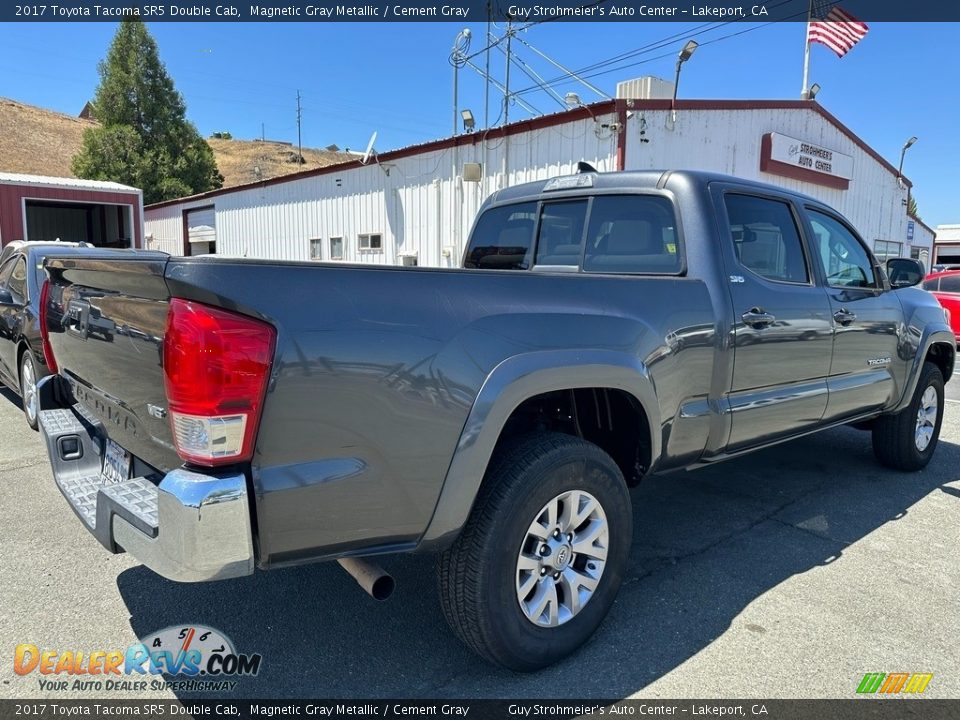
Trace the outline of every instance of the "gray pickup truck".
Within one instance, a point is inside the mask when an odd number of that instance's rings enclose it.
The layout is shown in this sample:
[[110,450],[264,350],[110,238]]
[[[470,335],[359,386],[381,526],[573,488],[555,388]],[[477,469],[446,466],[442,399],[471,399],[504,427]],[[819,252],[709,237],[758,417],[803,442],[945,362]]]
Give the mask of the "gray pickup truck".
[[632,542],[631,488],[652,473],[695,468],[843,423],[871,430],[879,462],[908,472],[924,468],[936,448],[944,405],[943,388],[953,371],[956,341],[935,298],[918,288],[920,264],[901,258],[882,268],[847,221],[821,202],[774,187],[695,172],[585,173],[499,190],[482,207],[460,269],[396,268],[103,252],[47,260],[43,305],[44,350],[57,373],[39,384],[40,423],[58,485],[82,522],[112,552],[126,551],[163,576],[180,581],[210,581],[318,559],[338,560],[376,598],[388,594],[393,582],[367,557],[396,552],[437,552],[441,608],[457,636],[487,659],[517,670],[536,670],[576,650],[600,625],[618,591]]

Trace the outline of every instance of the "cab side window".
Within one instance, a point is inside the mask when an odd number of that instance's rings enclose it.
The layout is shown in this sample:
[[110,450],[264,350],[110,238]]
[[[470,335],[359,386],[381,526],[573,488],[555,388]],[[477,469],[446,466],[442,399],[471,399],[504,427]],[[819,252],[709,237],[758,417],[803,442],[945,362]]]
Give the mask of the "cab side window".
[[737,259],[742,266],[753,273],[769,280],[780,282],[809,283],[809,275],[798,228],[790,205],[783,201],[749,195],[727,194],[725,199],[730,231]]
[[812,209],[808,209],[808,214],[815,236],[814,240],[824,267],[828,285],[836,287],[876,288],[880,286],[870,255],[861,242],[841,223],[832,217]]

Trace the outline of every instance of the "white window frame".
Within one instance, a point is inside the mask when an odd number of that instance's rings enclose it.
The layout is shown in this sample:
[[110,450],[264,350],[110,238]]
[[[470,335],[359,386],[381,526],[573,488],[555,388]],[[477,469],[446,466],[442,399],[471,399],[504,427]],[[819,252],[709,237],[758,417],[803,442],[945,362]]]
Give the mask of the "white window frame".
[[[383,253],[383,235],[379,232],[374,233],[363,233],[358,235],[358,246],[359,250],[364,252],[379,253]],[[374,237],[379,238],[379,247],[371,247],[371,241]]]
[[309,250],[310,260],[315,261],[323,261],[323,238],[309,238]]
[[[329,245],[330,255],[330,260],[343,260],[345,251],[343,237],[341,236],[331,236],[328,241]],[[334,255],[334,241],[340,241],[340,248],[339,255]]]
[[[874,239],[873,253],[880,263],[884,264],[887,259],[902,256],[903,246],[903,242],[879,239]],[[896,246],[896,254],[890,254],[891,246]],[[877,246],[882,243],[883,245],[883,252]]]

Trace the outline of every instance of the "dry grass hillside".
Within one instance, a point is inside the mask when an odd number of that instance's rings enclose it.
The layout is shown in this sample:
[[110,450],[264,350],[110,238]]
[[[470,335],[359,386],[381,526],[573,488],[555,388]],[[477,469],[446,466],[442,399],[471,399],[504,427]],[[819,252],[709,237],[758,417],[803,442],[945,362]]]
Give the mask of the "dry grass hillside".
[[323,167],[353,159],[349,154],[307,148],[303,148],[303,164],[297,165],[297,149],[295,145],[270,141],[246,140],[208,138],[208,142],[215,154],[218,167],[224,178],[224,186],[227,187],[280,176],[299,171]]
[[[85,129],[96,126],[96,122],[67,115],[0,97],[0,171],[64,177],[72,177],[71,160],[81,147]],[[352,157],[344,153],[304,148],[303,153],[305,163],[299,166],[296,161],[296,147],[286,143],[266,141],[227,140],[210,138],[209,142],[214,152],[219,169],[224,178],[224,187],[229,187],[347,161]]]
[[72,158],[81,147],[83,134],[86,129],[97,126],[95,122],[0,98],[0,171],[52,176],[73,177],[70,165]]

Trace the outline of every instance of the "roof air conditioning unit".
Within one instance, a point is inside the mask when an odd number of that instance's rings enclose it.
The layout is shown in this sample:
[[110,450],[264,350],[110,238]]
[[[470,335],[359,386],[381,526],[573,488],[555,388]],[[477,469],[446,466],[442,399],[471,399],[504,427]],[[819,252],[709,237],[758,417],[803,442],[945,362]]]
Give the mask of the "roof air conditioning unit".
[[652,76],[644,76],[639,78],[617,83],[616,97],[619,99],[634,100],[668,99],[673,98],[674,83]]

